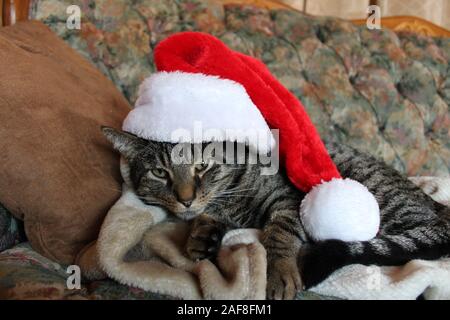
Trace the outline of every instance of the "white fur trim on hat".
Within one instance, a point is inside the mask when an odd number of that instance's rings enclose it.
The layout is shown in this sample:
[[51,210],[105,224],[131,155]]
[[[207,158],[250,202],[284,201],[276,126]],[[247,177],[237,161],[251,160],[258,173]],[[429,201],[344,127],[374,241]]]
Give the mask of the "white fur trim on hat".
[[317,241],[322,240],[335,239],[345,241],[366,241],[375,237],[379,229],[380,221],[380,216],[378,204],[375,198],[365,186],[356,181],[349,179],[332,179],[331,181],[323,183],[315,187],[306,195],[301,204],[300,214],[305,230],[313,240]]
[[145,80],[139,88],[139,97],[134,108],[124,120],[123,129],[143,138],[151,140],[176,143],[183,142],[196,143],[218,141],[232,141],[246,143],[252,148],[261,153],[271,151],[275,145],[275,141],[266,122],[258,109],[253,103],[242,85],[233,81],[199,73],[169,72],[158,72]]

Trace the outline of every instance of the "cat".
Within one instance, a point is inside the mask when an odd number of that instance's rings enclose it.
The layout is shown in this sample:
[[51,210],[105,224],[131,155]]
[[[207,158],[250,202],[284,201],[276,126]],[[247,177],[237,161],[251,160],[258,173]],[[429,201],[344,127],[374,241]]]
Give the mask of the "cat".
[[[293,186],[281,168],[276,175],[261,175],[262,165],[249,162],[218,164],[215,155],[206,153],[201,161],[184,164],[174,164],[171,157],[175,144],[145,140],[129,133],[103,126],[102,132],[128,163],[130,180],[137,195],[145,204],[161,206],[180,219],[191,220],[190,236],[186,244],[186,255],[193,260],[208,258],[213,258],[219,247],[222,236],[229,230],[235,228],[259,228],[263,231],[261,240],[267,252],[267,298],[272,299],[292,299],[299,290],[312,287],[325,279],[337,269],[352,263],[387,265],[401,265],[413,259],[436,259],[450,254],[450,209],[434,201],[419,188],[391,167],[369,155],[348,146],[334,143],[326,143],[329,153],[343,177],[351,178],[365,185],[378,201],[381,214],[381,224],[379,233],[376,238],[365,242],[345,242],[334,239],[313,243],[303,228],[298,212],[301,201],[305,194]],[[191,146],[205,151],[205,144]]]

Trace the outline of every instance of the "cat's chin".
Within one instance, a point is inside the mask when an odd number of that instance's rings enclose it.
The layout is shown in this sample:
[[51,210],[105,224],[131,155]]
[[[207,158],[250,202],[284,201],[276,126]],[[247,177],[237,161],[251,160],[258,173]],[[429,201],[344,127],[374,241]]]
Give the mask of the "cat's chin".
[[180,213],[176,213],[176,216],[181,219],[186,221],[189,220],[193,219],[199,215],[199,213],[195,211],[187,211]]

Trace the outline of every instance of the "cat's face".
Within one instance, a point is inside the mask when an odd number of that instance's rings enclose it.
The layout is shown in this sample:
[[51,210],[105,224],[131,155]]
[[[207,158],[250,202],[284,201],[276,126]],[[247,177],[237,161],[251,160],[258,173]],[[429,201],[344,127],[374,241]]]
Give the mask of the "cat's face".
[[[131,134],[104,127],[103,132],[116,149],[124,156],[128,163],[130,171],[129,177],[137,194],[144,203],[162,206],[180,218],[188,220],[204,212],[208,204],[223,202],[221,192],[232,177],[242,166],[234,165],[216,164],[214,154],[203,153],[199,159],[192,159],[183,164],[174,163],[172,156],[175,144],[149,141],[135,136]],[[197,145],[189,145],[189,148],[199,148],[202,152],[205,146]]]

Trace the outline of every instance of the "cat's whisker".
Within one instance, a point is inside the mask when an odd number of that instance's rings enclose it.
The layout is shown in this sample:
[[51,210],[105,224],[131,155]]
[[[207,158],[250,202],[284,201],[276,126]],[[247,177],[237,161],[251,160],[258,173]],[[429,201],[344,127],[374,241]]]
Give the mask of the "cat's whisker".
[[219,191],[220,194],[236,194],[240,193],[244,194],[254,190],[256,189],[250,189],[248,190],[242,190],[226,191]]
[[228,189],[220,192],[223,194],[226,194],[233,193],[249,191],[256,190],[256,188],[252,188],[244,189],[234,188],[236,189]]
[[224,199],[231,198],[255,198],[255,196],[253,195],[227,195],[222,197],[217,197],[220,198]]
[[248,197],[252,197],[252,198],[256,196],[254,194],[250,195],[246,193],[238,193],[224,194],[221,193],[217,194],[217,197],[225,198],[230,197],[244,197],[244,198]]
[[211,204],[227,204],[231,201],[227,201],[221,198],[215,197],[209,200],[210,205]]
[[235,191],[233,192],[222,192],[221,194],[225,195],[232,194],[245,194],[249,191]]
[[242,196],[244,197],[253,196],[255,195],[250,195],[246,192],[235,192],[233,193],[219,193],[220,196]]
[[229,201],[227,201],[222,198],[223,199],[219,198],[214,198],[209,201],[210,203],[214,202],[219,203],[229,203]]

